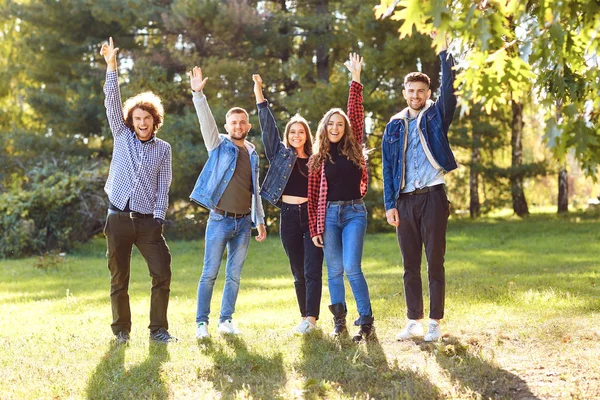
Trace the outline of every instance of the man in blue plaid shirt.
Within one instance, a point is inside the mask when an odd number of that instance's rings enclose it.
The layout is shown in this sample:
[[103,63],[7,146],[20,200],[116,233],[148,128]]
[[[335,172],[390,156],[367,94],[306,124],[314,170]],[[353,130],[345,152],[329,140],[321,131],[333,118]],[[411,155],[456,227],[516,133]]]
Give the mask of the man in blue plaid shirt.
[[144,92],[127,100],[122,108],[118,79],[116,56],[118,50],[110,37],[109,42],[102,45],[101,52],[107,64],[106,81],[104,87],[107,116],[114,139],[113,155],[105,188],[110,204],[104,232],[107,239],[108,266],[111,276],[111,289],[110,294],[113,319],[111,326],[117,343],[127,343],[131,329],[131,315],[128,292],[130,273],[131,247],[135,244],[146,261],[152,280],[150,316],[150,339],[156,342],[166,343],[178,340],[168,333],[167,311],[170,291],[171,273],[171,255],[162,233],[168,202],[168,194],[172,178],[171,163],[171,146],[155,136],[163,122],[164,112],[160,99],[151,92]]

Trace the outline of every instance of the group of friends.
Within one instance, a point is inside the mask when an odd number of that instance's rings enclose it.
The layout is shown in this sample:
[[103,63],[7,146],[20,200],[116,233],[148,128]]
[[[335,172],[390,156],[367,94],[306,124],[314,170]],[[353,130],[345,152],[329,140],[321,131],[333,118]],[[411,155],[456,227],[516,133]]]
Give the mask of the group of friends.
[[[348,312],[344,281],[345,274],[356,303],[355,342],[374,338],[374,317],[367,283],[361,265],[367,222],[367,211],[363,200],[368,188],[367,151],[363,143],[364,127],[363,86],[361,82],[362,58],[353,52],[345,64],[351,75],[347,111],[335,107],[324,113],[313,139],[308,121],[296,113],[287,123],[282,139],[270,105],[263,95],[261,75],[252,76],[265,154],[270,164],[261,186],[259,179],[259,156],[254,145],[246,139],[251,128],[248,111],[236,106],[226,113],[225,134],[220,133],[203,90],[208,80],[198,66],[189,71],[192,96],[208,158],[189,198],[210,211],[206,227],[203,267],[197,290],[196,337],[202,339],[209,337],[210,306],[214,287],[226,248],[225,280],[217,329],[219,333],[236,335],[240,332],[232,320],[253,227],[258,230],[256,241],[263,242],[267,236],[261,197],[280,209],[280,237],[290,265],[301,319],[293,331],[302,336],[316,329],[320,314],[323,259],[326,263],[334,336],[349,336],[346,320]],[[389,120],[382,138],[382,155],[386,219],[396,229],[404,270],[404,288],[408,321],[396,337],[399,341],[422,336],[425,341],[437,341],[441,336],[440,320],[444,317],[445,281],[444,261],[449,204],[444,187],[444,174],[458,167],[447,139],[455,108],[453,59],[444,46],[440,54],[442,76],[439,97],[431,102],[430,77],[420,72],[409,73],[404,79],[403,95],[409,105]],[[162,234],[168,203],[168,193],[172,178],[170,145],[156,136],[165,118],[161,98],[150,92],[139,93],[122,104],[118,82],[117,49],[111,39],[100,48],[108,67],[104,88],[107,117],[114,139],[113,155],[105,188],[110,203],[105,227],[112,313],[112,330],[118,343],[126,343],[130,339],[131,315],[128,291],[132,248],[135,244],[147,263],[152,282],[150,308],[150,340],[167,343],[178,340],[169,332],[167,315],[171,277],[171,253]],[[427,263],[430,305],[427,331],[423,327],[424,311],[421,276],[421,259],[424,246]]]

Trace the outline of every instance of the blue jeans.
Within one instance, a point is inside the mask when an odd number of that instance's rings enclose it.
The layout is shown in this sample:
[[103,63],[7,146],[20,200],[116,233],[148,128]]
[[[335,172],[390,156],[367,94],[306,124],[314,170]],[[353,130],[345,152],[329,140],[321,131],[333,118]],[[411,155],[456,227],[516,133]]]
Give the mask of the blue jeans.
[[251,215],[237,219],[217,214],[211,210],[206,229],[204,264],[202,274],[198,286],[197,308],[196,323],[203,322],[208,323],[210,311],[210,306],[214,284],[218,274],[225,249],[227,247],[226,277],[221,304],[220,322],[230,319],[235,310],[235,306],[239,289],[241,273],[246,256],[251,235]]
[[373,318],[368,287],[361,268],[361,262],[367,223],[366,209],[364,203],[356,204],[356,200],[353,202],[328,202],[326,213],[323,238],[324,242],[324,254],[326,261],[328,273],[328,285],[332,304],[345,303],[345,291],[343,275],[345,272],[357,304],[359,318],[355,321],[355,325],[369,324],[373,322]]

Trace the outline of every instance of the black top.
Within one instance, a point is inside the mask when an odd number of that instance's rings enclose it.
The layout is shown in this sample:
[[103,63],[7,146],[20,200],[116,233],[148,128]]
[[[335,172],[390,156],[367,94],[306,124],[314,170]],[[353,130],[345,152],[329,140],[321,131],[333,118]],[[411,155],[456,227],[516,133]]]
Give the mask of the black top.
[[283,193],[283,195],[287,195],[301,197],[305,198],[308,197],[308,158],[297,158],[296,162],[290,176]]
[[330,143],[330,150],[331,160],[325,164],[325,173],[327,181],[327,201],[341,201],[356,200],[361,198],[360,191],[360,186],[362,175],[362,169],[339,152],[339,143]]

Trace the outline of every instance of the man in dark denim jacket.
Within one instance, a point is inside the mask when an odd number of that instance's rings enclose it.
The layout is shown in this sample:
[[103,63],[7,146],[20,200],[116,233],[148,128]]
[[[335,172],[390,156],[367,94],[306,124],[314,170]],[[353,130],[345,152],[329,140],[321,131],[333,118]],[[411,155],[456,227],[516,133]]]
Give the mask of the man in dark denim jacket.
[[444,188],[444,174],[458,167],[448,141],[448,132],[456,107],[457,102],[453,87],[454,78],[452,57],[444,48],[439,55],[441,60],[442,78],[439,98],[434,102],[429,99],[431,94],[429,77],[419,72],[410,73],[405,77],[403,94],[409,106],[392,117],[385,130],[382,142],[382,152],[384,187],[384,199],[388,224],[395,226],[403,260],[405,297],[407,305],[408,325],[396,336],[399,341],[424,334],[421,322],[424,317],[421,275],[420,271],[422,248],[424,244],[428,267],[430,302],[430,321],[428,331],[424,335],[425,341],[437,341],[441,335],[439,323],[444,315],[445,283],[444,260],[449,205]]

